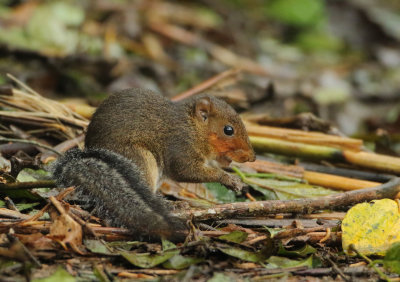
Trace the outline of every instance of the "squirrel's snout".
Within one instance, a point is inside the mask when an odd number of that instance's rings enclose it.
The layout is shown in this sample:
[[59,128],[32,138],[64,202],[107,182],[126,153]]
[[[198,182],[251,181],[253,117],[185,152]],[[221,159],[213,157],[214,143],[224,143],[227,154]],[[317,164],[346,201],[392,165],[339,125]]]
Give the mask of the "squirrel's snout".
[[253,150],[252,149],[248,150],[244,150],[240,149],[233,152],[234,153],[230,156],[234,161],[242,163],[247,162],[252,162],[256,160],[256,156]]
[[251,150],[251,152],[248,160],[246,161],[249,162],[254,162],[256,159],[256,155],[254,151],[255,150]]

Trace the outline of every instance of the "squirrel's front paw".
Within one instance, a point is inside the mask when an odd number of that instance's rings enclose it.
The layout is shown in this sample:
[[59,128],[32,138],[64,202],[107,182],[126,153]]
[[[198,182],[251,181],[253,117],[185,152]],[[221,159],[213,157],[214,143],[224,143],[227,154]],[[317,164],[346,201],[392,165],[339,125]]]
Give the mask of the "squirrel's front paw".
[[222,183],[224,184],[237,193],[241,192],[243,189],[243,188],[247,186],[246,184],[242,182],[241,178],[237,176],[229,175],[229,181],[226,183]]

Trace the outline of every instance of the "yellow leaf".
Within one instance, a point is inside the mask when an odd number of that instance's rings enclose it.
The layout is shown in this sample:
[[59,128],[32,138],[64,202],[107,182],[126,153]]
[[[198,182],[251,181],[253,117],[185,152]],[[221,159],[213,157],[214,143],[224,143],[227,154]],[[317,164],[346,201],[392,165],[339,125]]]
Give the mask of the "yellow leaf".
[[366,255],[376,254],[377,255],[385,255],[386,252],[393,243],[400,241],[400,218],[399,207],[395,201],[388,199],[383,199],[381,200],[377,200],[370,203],[365,203],[359,204],[351,208],[347,213],[342,223],[342,242],[343,250],[347,253],[349,253],[349,245],[354,244],[356,249],[360,252]]

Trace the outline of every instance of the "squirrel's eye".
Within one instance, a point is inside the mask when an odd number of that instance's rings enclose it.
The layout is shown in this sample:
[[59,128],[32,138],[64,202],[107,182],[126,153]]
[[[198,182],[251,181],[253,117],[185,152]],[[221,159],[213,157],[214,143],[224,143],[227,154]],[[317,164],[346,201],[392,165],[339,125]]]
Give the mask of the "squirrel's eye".
[[225,125],[224,129],[224,133],[229,136],[232,136],[234,133],[234,131],[233,127],[229,125]]

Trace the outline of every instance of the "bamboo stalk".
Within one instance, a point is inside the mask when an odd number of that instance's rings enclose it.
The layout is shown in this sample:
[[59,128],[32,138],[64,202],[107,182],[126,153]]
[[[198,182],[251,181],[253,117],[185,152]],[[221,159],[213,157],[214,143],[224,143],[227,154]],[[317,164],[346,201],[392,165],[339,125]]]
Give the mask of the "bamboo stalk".
[[345,150],[343,154],[346,160],[350,163],[355,164],[360,166],[374,169],[382,171],[392,172],[400,175],[400,158],[383,155],[373,153],[365,152],[354,152]]
[[343,161],[363,167],[376,170],[400,174],[400,158],[365,152],[356,152],[348,150],[342,150],[332,147],[315,145],[286,141],[278,139],[254,136],[250,136],[250,140],[255,150],[263,152],[267,152],[297,157],[328,160]]
[[340,149],[324,146],[315,145],[285,141],[280,139],[268,138],[264,137],[250,136],[249,138],[254,149],[259,151],[287,155],[297,157],[302,157],[318,159],[329,159],[333,160],[342,158],[342,152]]
[[344,137],[326,134],[318,132],[308,132],[300,130],[282,128],[266,126],[262,126],[247,122],[245,122],[246,129],[249,135],[254,136],[277,138],[287,141],[298,142],[310,144],[326,146],[357,151],[360,151],[363,144],[362,140],[358,139]]
[[257,160],[251,163],[246,163],[245,166],[255,169],[259,172],[271,173],[293,177],[301,178],[307,181],[309,184],[321,186],[338,190],[348,191],[378,186],[381,182],[361,180],[348,177],[340,176],[334,174],[317,172],[306,170],[300,166],[291,165],[287,165],[261,160]]
[[308,171],[304,171],[303,178],[308,181],[309,184],[317,185],[334,189],[347,191],[360,189],[374,187],[379,185],[382,183],[369,181],[354,179],[346,177],[339,176],[316,172]]

